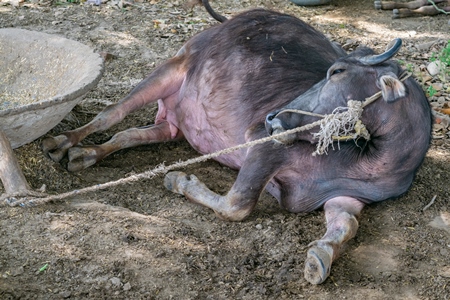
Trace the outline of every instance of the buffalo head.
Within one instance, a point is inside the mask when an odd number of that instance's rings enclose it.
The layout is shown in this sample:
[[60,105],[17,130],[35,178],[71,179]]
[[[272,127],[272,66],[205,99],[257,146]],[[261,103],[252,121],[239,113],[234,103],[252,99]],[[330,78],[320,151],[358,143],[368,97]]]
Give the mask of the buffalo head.
[[[335,108],[347,106],[348,100],[357,100],[361,101],[381,90],[384,103],[392,103],[405,96],[407,92],[405,86],[398,78],[401,70],[397,63],[389,61],[399,50],[402,43],[401,39],[395,39],[384,53],[375,56],[373,49],[363,47],[359,48],[350,54],[339,59],[328,69],[326,77],[280,110],[268,114],[266,118],[266,130],[272,135],[317,121],[320,117],[313,114],[323,115],[332,113]],[[300,140],[314,142],[313,131],[318,129],[285,136],[276,139],[278,143],[288,144]],[[308,115],[300,114],[292,110],[300,110],[312,113]],[[373,126],[377,126],[373,119],[373,115],[371,122]]]

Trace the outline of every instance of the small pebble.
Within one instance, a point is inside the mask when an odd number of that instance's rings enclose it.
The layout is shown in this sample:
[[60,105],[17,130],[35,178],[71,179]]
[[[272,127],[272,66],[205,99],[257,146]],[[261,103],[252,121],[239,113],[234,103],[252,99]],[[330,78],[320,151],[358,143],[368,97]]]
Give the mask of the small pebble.
[[71,297],[71,292],[69,291],[64,291],[66,292],[61,292],[60,295],[62,298],[66,299],[70,297]]
[[437,91],[441,91],[443,88],[443,83],[439,83],[441,82],[437,83],[432,83],[433,88]]
[[431,76],[435,76],[440,73],[441,69],[441,62],[439,61],[435,61],[428,64],[427,69],[428,72]]
[[255,229],[261,230],[262,229],[262,225],[261,224],[257,224],[255,227],[257,228]]
[[432,41],[430,42],[419,44],[416,45],[416,48],[421,51],[424,50],[429,50],[430,47],[434,45],[437,41]]
[[24,269],[21,265],[21,267],[19,267],[11,271],[11,275],[15,277],[16,276],[20,275],[24,273]]
[[110,281],[114,286],[118,287],[122,285],[122,284],[119,278],[115,277],[113,277],[109,279],[111,280]]
[[440,103],[436,102],[432,102],[429,104],[433,107],[437,107],[435,108],[441,107]]
[[125,291],[129,291],[131,289],[131,285],[128,281],[125,285],[124,283],[123,290]]

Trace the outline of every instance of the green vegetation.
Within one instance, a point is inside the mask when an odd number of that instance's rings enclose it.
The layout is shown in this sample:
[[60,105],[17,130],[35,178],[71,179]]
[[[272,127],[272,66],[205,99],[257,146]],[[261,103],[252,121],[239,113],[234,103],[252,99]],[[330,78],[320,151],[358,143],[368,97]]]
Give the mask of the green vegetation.
[[432,53],[432,55],[430,59],[431,62],[436,62],[439,64],[440,68],[440,72],[439,77],[442,81],[446,81],[446,77],[450,77],[450,40],[449,40],[444,48],[438,54],[434,53]]
[[450,40],[449,40],[446,47],[441,50],[441,52],[437,55],[434,53],[433,52],[431,59],[430,57],[430,61],[434,61],[439,60],[442,62],[446,63],[448,67],[450,64]]
[[434,96],[437,92],[437,90],[431,85],[427,88],[426,92],[428,97],[430,97]]

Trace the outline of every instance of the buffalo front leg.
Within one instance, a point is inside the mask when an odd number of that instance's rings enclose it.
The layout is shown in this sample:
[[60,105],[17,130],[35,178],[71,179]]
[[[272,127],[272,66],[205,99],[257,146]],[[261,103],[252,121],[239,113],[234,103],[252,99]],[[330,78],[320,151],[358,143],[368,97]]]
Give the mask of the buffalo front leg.
[[256,204],[259,197],[256,192],[251,195],[232,190],[227,195],[223,196],[217,194],[212,191],[194,175],[188,175],[182,172],[178,172],[174,171],[167,174],[164,181],[164,184],[167,189],[173,192],[183,195],[192,202],[205,206],[212,209],[220,219],[231,221],[240,221],[250,214]]
[[119,150],[154,143],[159,143],[179,139],[183,136],[182,132],[175,129],[170,128],[174,126],[166,121],[158,124],[139,128],[133,128],[117,133],[107,142],[101,145],[83,146],[73,147],[68,150],[68,157],[69,161],[67,167],[69,171],[74,172],[79,171],[93,165],[109,155]]
[[362,202],[350,197],[337,197],[327,201],[324,206],[325,213],[327,224],[327,230],[324,236],[319,240],[313,242],[308,246],[312,247],[308,250],[305,265],[304,275],[306,280],[313,284],[320,284],[329,276],[332,262],[339,256],[340,250],[344,244],[346,242],[355,236],[358,228],[358,223],[357,219],[364,205]]
[[268,166],[267,161],[262,159],[267,157],[263,155],[258,155],[258,150],[250,149],[246,160],[241,168],[236,180],[229,192],[224,196],[216,194],[212,191],[194,175],[187,175],[182,172],[171,172],[166,175],[164,183],[167,189],[176,193],[183,195],[191,201],[207,207],[213,210],[220,219],[232,221],[238,221],[242,220],[249,215],[255,206],[262,192],[269,181],[274,175],[278,167],[282,162],[274,161]]
[[178,91],[183,81],[186,70],[184,64],[184,56],[180,55],[171,59],[159,67],[146,78],[142,81],[124,98],[117,103],[108,106],[95,117],[92,121],[85,125],[74,130],[65,132],[55,137],[50,137],[43,140],[42,145],[42,149],[46,155],[56,162],[59,162],[67,154],[68,149],[76,145],[86,137],[92,133],[105,130],[121,121],[130,113],[137,110],[150,103],[155,102],[159,99],[165,99],[169,97],[174,97]]

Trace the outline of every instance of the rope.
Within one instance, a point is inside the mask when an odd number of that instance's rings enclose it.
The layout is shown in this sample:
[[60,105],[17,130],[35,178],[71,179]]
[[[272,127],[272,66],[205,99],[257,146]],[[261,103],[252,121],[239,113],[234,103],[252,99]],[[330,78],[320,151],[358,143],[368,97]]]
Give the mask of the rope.
[[29,197],[11,196],[5,199],[0,205],[18,206],[27,207],[46,203],[51,201],[60,200],[77,195],[84,194],[91,192],[105,189],[123,184],[137,181],[141,179],[150,179],[157,175],[166,173],[171,170],[183,168],[189,165],[201,162],[226,154],[233,152],[237,150],[250,147],[270,141],[275,139],[281,137],[298,132],[309,130],[316,126],[320,125],[321,120],[271,136],[263,138],[228,148],[202,156],[178,162],[168,166],[161,164],[155,168],[138,174],[131,175],[125,178],[88,187],[59,194],[38,198],[35,197],[31,198]]
[[[153,169],[137,174],[131,175],[121,179],[59,194],[42,197],[32,197],[10,196],[0,203],[0,206],[4,205],[28,207],[46,203],[51,201],[62,200],[66,198],[91,192],[102,190],[123,184],[137,181],[141,179],[150,179],[160,174],[164,174],[172,170],[183,168],[189,165],[209,160],[217,157],[221,155],[228,154],[240,149],[247,148],[295,133],[309,130],[317,126],[323,127],[332,118],[342,119],[349,118],[349,110],[352,114],[355,110],[357,115],[361,116],[363,108],[377,100],[381,95],[381,91],[367,98],[363,102],[351,100],[348,102],[349,108],[338,108],[337,110],[347,109],[347,111],[336,113],[336,109],[332,114],[326,115],[315,115],[322,117],[322,119],[312,123],[299,127],[284,131],[284,132],[228,148],[202,156],[175,163],[168,166],[161,164]],[[349,126],[355,129],[359,118],[355,121],[352,116],[351,121],[356,123]],[[404,81],[411,74],[402,74],[400,80]],[[296,110],[288,110],[294,112],[305,114],[310,114],[312,113]],[[315,153],[320,154],[326,153],[326,151],[322,152],[316,150]],[[334,140],[340,137],[334,135]],[[361,104],[355,106],[356,101]],[[350,125],[343,123],[343,127]],[[351,137],[356,138],[358,133]],[[348,129],[347,127],[344,132]]]
[[447,15],[450,14],[450,12],[446,11],[445,10],[438,7],[434,1],[430,0],[428,0],[428,4],[429,2],[436,10],[437,11],[439,12]]

